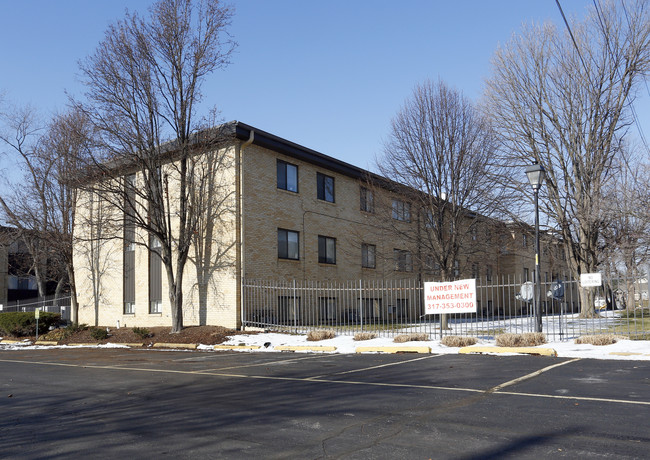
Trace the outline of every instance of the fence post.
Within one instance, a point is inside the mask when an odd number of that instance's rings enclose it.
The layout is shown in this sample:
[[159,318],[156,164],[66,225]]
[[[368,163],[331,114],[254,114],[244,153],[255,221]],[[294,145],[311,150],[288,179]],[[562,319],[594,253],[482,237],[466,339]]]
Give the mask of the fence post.
[[362,281],[360,278],[359,283],[359,314],[361,330],[362,332],[364,327],[363,322],[363,304],[362,285]]
[[296,296],[296,280],[294,279],[292,280],[293,290],[293,313],[294,333],[298,332],[297,331],[297,317]]

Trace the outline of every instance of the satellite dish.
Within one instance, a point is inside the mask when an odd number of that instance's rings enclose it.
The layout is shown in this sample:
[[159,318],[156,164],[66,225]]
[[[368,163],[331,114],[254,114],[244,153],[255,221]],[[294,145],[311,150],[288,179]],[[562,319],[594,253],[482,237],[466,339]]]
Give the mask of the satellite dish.
[[533,283],[529,281],[522,284],[520,291],[520,295],[521,299],[527,302],[529,302],[533,300],[534,296],[534,292]]

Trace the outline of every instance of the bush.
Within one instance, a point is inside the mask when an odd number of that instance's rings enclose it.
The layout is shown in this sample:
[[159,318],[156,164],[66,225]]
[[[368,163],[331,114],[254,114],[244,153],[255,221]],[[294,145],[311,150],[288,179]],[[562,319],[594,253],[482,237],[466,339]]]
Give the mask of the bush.
[[400,335],[396,336],[393,341],[396,343],[402,343],[412,341],[428,341],[429,339],[427,334],[425,333],[410,333],[412,334],[408,334]]
[[[34,312],[7,312],[5,313],[0,313],[0,335],[6,335],[15,337],[32,336],[36,334],[36,321]],[[55,326],[59,324],[61,320],[60,314],[44,312],[41,312],[38,324],[39,334],[43,334],[47,332],[51,326]]]
[[356,341],[360,341],[369,340],[373,339],[377,337],[377,333],[365,332],[362,332],[355,334],[354,339]]
[[135,327],[131,330],[141,338],[144,339],[148,338],[153,337],[153,334],[146,328]]
[[516,334],[510,333],[501,334],[496,336],[496,345],[502,347],[524,347],[541,345],[546,343],[546,336],[542,333],[535,332],[533,333]]
[[334,338],[336,335],[335,331],[329,330],[316,330],[314,331],[310,331],[307,335],[307,340],[310,341],[317,341]]
[[91,329],[90,334],[93,339],[98,340],[98,341],[107,339],[109,334],[107,330],[102,328],[95,328]]
[[574,341],[575,344],[589,344],[597,346],[610,345],[615,343],[623,338],[613,335],[609,334],[607,335],[603,335],[583,336],[576,338]]
[[477,343],[477,339],[473,337],[451,336],[445,336],[441,341],[442,345],[450,347],[464,347],[473,345]]

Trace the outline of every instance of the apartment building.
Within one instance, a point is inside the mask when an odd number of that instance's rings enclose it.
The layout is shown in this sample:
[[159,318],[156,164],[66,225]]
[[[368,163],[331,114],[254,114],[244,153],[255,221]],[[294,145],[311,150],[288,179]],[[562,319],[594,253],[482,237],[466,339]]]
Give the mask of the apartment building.
[[[280,281],[304,281],[396,280],[401,279],[436,280],[439,270],[429,259],[415,239],[402,236],[427,223],[426,215],[400,191],[400,186],[367,171],[240,122],[225,124],[230,137],[220,148],[226,158],[216,180],[222,185],[221,192],[226,194],[227,210],[220,215],[218,228],[214,228],[212,246],[221,248],[219,262],[210,270],[196,271],[201,262],[195,257],[186,266],[184,276],[184,321],[186,325],[210,324],[237,328],[242,322],[243,280]],[[119,323],[128,326],[166,326],[171,323],[166,279],[155,244],[125,217],[123,227],[113,240],[108,240],[99,248],[105,268],[99,281],[94,276],[88,246],[92,232],[89,226],[92,197],[86,197],[77,213],[80,218],[76,228],[80,237],[74,250],[81,323],[106,325]],[[481,219],[481,235],[472,235],[468,243],[482,250],[465,250],[454,264],[453,278],[472,277],[495,281],[506,274],[532,276],[534,251],[528,229],[515,231],[502,223],[468,213],[468,219]],[[135,172],[130,183],[137,188],[141,177]],[[518,239],[526,240],[516,249]],[[499,301],[496,293],[490,304]],[[137,242],[150,241],[146,246]]]

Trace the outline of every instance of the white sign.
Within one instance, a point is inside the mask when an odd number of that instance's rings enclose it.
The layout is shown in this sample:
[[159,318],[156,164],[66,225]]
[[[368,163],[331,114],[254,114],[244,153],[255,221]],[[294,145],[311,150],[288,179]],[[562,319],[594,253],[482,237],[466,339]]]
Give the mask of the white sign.
[[602,278],[601,273],[588,273],[580,275],[580,281],[581,287],[596,287],[601,286],[602,282]]
[[424,282],[425,314],[469,313],[476,312],[476,279],[468,279],[451,282]]

